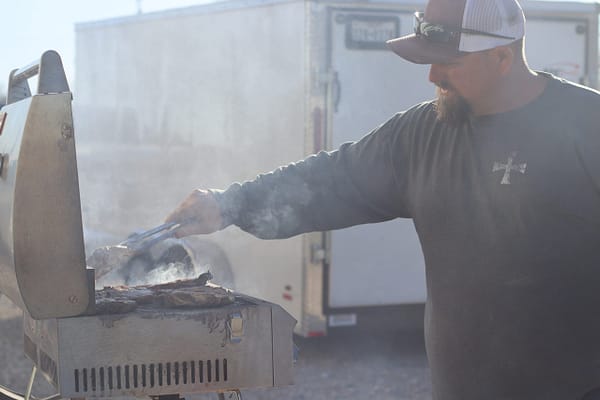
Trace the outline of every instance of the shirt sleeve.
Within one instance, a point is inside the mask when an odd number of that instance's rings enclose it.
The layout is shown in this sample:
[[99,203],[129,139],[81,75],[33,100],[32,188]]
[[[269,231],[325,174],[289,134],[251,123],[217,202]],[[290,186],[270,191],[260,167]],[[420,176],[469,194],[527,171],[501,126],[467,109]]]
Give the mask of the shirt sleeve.
[[223,227],[233,224],[258,237],[266,239],[285,238],[311,231],[320,231],[343,228],[353,225],[385,221],[401,216],[409,216],[404,196],[407,180],[405,176],[406,150],[401,127],[403,114],[397,115],[356,142],[343,143],[338,150],[327,152],[323,151],[298,162],[281,167],[274,171],[257,176],[254,180],[241,183],[234,183],[224,191],[213,191],[223,214]]

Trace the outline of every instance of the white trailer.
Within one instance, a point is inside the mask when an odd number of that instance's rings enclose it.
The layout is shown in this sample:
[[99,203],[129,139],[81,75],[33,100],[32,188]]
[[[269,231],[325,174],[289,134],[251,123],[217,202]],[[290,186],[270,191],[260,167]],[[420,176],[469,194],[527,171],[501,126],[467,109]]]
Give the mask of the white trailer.
[[[333,149],[343,142],[357,139],[395,113],[434,95],[434,87],[427,81],[428,68],[403,61],[385,48],[384,40],[412,32],[414,11],[424,9],[424,0],[383,1],[233,0],[218,3],[76,25],[75,123],[77,128],[80,183],[84,222],[89,247],[117,242],[132,231],[156,225],[193,188],[222,188],[324,149]],[[185,239],[200,263],[209,264],[218,281],[243,292],[280,304],[298,320],[297,333],[307,336],[325,335],[328,326],[354,324],[362,314],[398,306],[406,313],[426,300],[423,259],[412,221],[400,219],[385,223],[361,226],[333,232],[304,234],[287,240],[261,241],[233,227],[216,234]],[[526,47],[531,66],[596,88],[598,76],[598,8],[597,4],[526,1],[523,5],[528,21]]]

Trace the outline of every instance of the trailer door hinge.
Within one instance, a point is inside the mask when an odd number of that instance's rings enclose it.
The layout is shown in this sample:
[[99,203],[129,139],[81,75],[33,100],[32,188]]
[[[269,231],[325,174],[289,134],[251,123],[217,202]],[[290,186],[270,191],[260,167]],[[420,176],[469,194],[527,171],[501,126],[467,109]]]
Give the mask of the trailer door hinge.
[[311,263],[316,264],[323,262],[326,258],[326,252],[324,248],[321,245],[317,244],[312,244],[310,247],[311,251],[310,256]]

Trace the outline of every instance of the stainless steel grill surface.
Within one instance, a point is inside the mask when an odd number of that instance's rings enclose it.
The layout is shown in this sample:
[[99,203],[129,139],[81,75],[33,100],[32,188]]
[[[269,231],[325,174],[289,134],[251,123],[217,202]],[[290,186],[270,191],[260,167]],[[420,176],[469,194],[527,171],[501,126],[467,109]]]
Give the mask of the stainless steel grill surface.
[[25,352],[59,390],[61,396],[69,398],[76,397],[151,396],[286,385],[292,383],[292,332],[294,321],[278,306],[238,294],[231,305],[212,308],[195,308],[167,309],[146,307],[124,314],[94,315],[44,320],[25,319]]
[[[95,292],[94,270],[86,267],[83,239],[70,93],[58,53],[50,51],[43,54],[39,61],[11,73],[7,104],[0,111],[0,253],[0,291],[24,310],[24,351],[48,380],[56,387],[60,398],[143,396],[170,397],[199,392],[234,392],[238,389],[287,385],[292,383],[293,346],[292,337],[295,320],[277,305],[195,281],[177,282],[161,287],[113,288],[125,303],[139,294],[157,298],[143,302],[139,301],[129,308],[116,308],[117,313],[101,309],[100,300],[106,301],[106,290]],[[37,95],[31,95],[27,78],[39,74]],[[186,288],[168,296],[171,301],[164,301],[165,289],[177,289]]]

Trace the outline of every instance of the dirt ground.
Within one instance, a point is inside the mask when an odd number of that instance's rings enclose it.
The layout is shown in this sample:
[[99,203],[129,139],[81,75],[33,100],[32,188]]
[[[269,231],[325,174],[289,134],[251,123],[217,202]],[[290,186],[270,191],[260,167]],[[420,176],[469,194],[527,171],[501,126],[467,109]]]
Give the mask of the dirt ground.
[[[334,399],[357,400],[373,399],[384,400],[431,400],[431,390],[422,334],[419,330],[401,330],[383,326],[347,328],[332,330],[327,337],[308,339],[296,337],[295,342],[300,349],[299,358],[295,366],[295,384],[289,387],[266,389],[247,390],[242,393],[245,400],[269,400],[273,399],[308,400]],[[6,298],[0,296],[0,384],[24,392],[33,364],[24,356],[22,349],[22,331],[20,310],[12,305]],[[54,394],[54,388],[38,376],[33,388],[33,394],[39,397]],[[218,399],[215,393],[192,396],[193,400]]]

